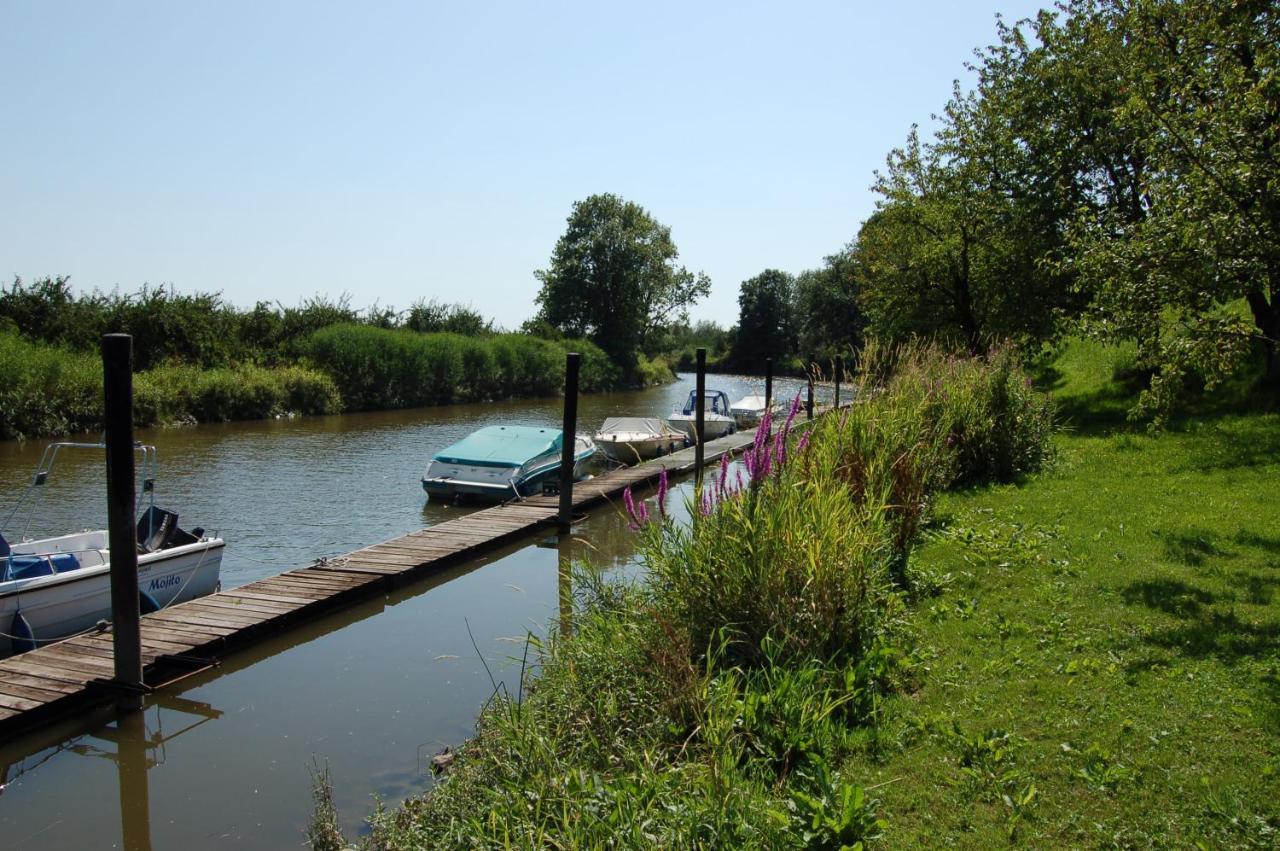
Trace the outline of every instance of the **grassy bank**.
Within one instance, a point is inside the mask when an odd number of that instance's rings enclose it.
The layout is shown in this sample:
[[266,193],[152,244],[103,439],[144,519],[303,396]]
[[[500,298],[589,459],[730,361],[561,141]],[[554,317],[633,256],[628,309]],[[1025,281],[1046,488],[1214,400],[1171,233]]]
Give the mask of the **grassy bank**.
[[1280,418],[1274,413],[1215,411],[1207,404],[1157,437],[1126,427],[1123,413],[1134,397],[1124,383],[1127,353],[1074,342],[1043,372],[1071,426],[1056,439],[1059,460],[1053,471],[1017,485],[946,494],[914,563],[934,593],[920,600],[913,620],[924,673],[918,687],[889,698],[884,705],[881,749],[846,762],[848,772],[879,785],[891,845],[1168,848],[1275,847],[1280,841],[1280,494]]
[[[637,585],[614,585],[587,570],[580,578],[572,635],[535,650],[539,672],[522,695],[495,695],[447,780],[429,795],[375,817],[370,847],[852,847],[883,834],[878,795],[846,762],[880,748],[884,696],[912,686],[920,672],[913,651],[907,557],[934,491],[960,483],[1019,473],[1043,461],[1049,424],[1047,408],[1006,355],[985,363],[953,359],[926,350],[877,356],[883,387],[846,415],[822,419],[810,433],[788,441],[788,423],[747,453],[746,475],[713,478],[686,526],[663,522],[662,502],[630,504],[648,573]],[[339,845],[331,812],[321,805],[311,836],[318,847]]]

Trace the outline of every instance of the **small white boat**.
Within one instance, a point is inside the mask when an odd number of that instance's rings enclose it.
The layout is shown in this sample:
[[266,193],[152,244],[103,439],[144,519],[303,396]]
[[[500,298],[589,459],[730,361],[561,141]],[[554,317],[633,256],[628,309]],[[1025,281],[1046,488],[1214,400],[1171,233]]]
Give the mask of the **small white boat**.
[[595,444],[610,458],[623,463],[635,463],[664,455],[682,448],[687,444],[687,437],[684,432],[675,430],[658,418],[613,417],[606,420],[594,437]]
[[[730,411],[738,427],[744,429],[753,428],[759,425],[766,409],[766,400],[764,394],[751,394],[732,404]],[[775,417],[779,412],[781,407],[775,398],[768,407]]]
[[[109,542],[106,529],[11,543],[0,537],[0,655],[22,652],[48,642],[89,630],[111,615]],[[204,536],[204,529],[183,530],[177,525],[178,515],[151,504],[137,524],[140,611],[146,613],[217,591],[224,543],[221,538]],[[58,451],[67,448],[103,448],[101,444],[63,443],[52,444],[45,452],[31,487],[44,486]],[[155,447],[141,445],[144,492],[154,494]]]
[[[709,441],[736,431],[736,423],[730,412],[731,407],[726,394],[719,390],[705,390],[702,400],[702,406],[704,413],[704,439]],[[696,440],[696,412],[695,399],[698,391],[694,390],[690,394],[683,408],[678,410],[668,417],[667,421],[672,427],[689,435],[690,440]]]
[[[496,502],[535,495],[542,491],[543,485],[557,480],[561,463],[562,433],[559,429],[522,426],[490,426],[479,430],[462,440],[435,454],[422,479],[423,488],[431,498],[456,499],[473,498]],[[582,476],[587,461],[595,454],[596,446],[588,436],[576,436],[574,449],[575,479]]]

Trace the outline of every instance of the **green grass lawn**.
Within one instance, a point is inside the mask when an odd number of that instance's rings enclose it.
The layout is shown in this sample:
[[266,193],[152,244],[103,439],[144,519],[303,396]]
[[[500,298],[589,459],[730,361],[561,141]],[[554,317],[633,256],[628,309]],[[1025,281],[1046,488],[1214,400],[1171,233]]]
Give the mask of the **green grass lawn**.
[[1124,427],[1125,393],[1109,381],[1123,354],[1072,344],[1040,378],[1060,398],[1070,429],[1058,437],[1055,468],[1021,484],[945,494],[913,565],[924,579],[914,622],[921,662],[915,688],[886,701],[878,745],[846,767],[880,797],[886,846],[947,845],[982,848],[1014,843],[1027,847],[1280,847],[1280,417],[1273,413],[1201,415],[1155,437]]

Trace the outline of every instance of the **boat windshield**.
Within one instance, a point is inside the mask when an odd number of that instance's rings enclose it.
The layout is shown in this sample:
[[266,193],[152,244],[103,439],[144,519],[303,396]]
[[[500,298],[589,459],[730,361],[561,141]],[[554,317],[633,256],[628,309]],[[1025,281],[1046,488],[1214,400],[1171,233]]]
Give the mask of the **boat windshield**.
[[[730,407],[727,396],[723,391],[715,390],[706,390],[703,395],[702,406],[704,411],[712,413],[725,415],[729,413]],[[689,416],[695,412],[695,401],[697,394],[697,390],[691,392],[681,413]]]

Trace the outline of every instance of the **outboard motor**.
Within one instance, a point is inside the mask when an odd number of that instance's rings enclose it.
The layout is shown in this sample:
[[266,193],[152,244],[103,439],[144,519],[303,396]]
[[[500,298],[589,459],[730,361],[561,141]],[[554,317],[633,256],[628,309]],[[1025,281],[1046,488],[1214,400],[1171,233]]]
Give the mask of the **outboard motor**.
[[137,540],[140,551],[146,553],[155,552],[171,545],[174,534],[178,528],[178,514],[151,504],[143,514],[137,523]]

